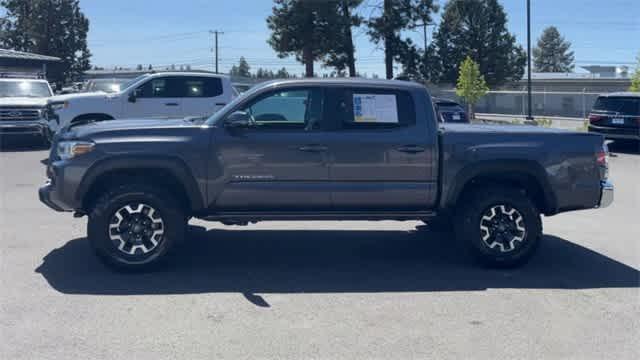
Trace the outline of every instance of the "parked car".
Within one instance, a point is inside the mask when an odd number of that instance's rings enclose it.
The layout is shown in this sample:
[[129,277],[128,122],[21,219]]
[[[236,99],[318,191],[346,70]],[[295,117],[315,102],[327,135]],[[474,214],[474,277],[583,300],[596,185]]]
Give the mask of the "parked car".
[[109,79],[93,79],[88,81],[82,90],[84,92],[96,92],[115,93],[121,91],[121,86],[129,82],[131,79],[114,78]]
[[601,134],[610,139],[621,139],[640,140],[640,93],[613,93],[599,96],[596,101],[589,115],[589,124],[588,128],[589,132]]
[[456,102],[451,100],[445,99],[434,98],[434,104],[437,115],[440,122],[451,123],[469,123],[469,118],[463,106]]
[[438,124],[427,88],[410,82],[351,79],[309,79],[268,82],[251,89],[209,118],[200,120],[153,120],[100,122],[74,127],[55,139],[47,167],[48,183],[38,192],[42,202],[57,211],[74,211],[77,216],[88,215],[88,239],[101,258],[113,266],[135,270],[150,267],[161,261],[184,238],[187,221],[190,217],[238,225],[268,220],[416,220],[449,219],[455,223],[456,235],[480,261],[503,268],[523,263],[533,254],[542,237],[541,213],[549,216],[573,210],[606,207],[613,201],[613,187],[607,178],[607,159],[603,136],[528,126]]
[[50,136],[49,128],[44,115],[45,107],[47,103],[47,99],[53,95],[51,88],[47,80],[39,78],[37,75],[32,76],[22,75],[13,76],[8,74],[2,74],[0,78],[0,136],[21,135],[34,135],[39,137],[48,143]]
[[232,100],[235,96],[235,92],[228,77],[214,74],[194,72],[161,72],[142,75],[121,86],[121,90],[113,93],[85,93],[54,97],[50,99],[47,113],[50,127],[55,131],[86,122],[145,117],[162,118],[177,118],[191,116],[209,116]]

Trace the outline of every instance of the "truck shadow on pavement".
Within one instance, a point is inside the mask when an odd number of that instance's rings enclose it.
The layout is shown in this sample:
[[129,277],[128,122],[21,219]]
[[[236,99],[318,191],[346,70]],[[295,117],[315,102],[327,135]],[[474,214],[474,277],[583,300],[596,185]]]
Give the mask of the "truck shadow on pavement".
[[83,238],[71,240],[63,246],[50,252],[36,270],[58,291],[67,294],[137,295],[144,294],[186,294],[220,292],[235,292],[244,294],[246,299],[258,306],[270,306],[258,293],[321,293],[479,291],[491,288],[542,289],[635,288],[640,287],[640,271],[586,248],[554,236],[546,236],[536,256],[524,267],[511,270],[492,270],[479,267],[460,253],[461,249],[450,234],[431,231],[423,227],[413,231],[395,231],[227,230],[209,230],[199,227],[190,227],[188,239],[177,251],[167,266],[155,273],[131,274],[113,272],[100,263],[92,253],[87,240]]

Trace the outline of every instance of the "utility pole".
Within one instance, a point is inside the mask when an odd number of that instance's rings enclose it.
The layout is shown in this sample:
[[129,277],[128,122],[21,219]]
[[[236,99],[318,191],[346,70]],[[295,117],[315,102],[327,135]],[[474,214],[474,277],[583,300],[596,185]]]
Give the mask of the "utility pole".
[[428,26],[432,26],[436,25],[432,23],[428,23],[424,22],[426,23],[416,24],[415,24],[413,28],[419,27],[423,27],[423,33],[424,45],[425,53],[428,46],[428,39],[427,30]]
[[531,65],[532,59],[531,61],[532,56],[531,51],[531,15],[530,0],[527,0],[527,44],[528,50],[527,54],[528,60],[528,86],[527,84],[528,90],[528,113],[527,120],[534,120],[532,112],[532,90]]
[[219,73],[219,69],[218,65],[219,61],[219,54],[218,39],[218,35],[222,35],[225,33],[217,30],[214,30],[209,32],[214,35],[214,48],[215,56],[214,54],[215,73],[217,74]]

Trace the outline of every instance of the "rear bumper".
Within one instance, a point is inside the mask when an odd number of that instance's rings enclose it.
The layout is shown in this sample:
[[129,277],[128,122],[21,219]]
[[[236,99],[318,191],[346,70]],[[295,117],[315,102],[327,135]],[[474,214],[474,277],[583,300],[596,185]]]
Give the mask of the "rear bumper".
[[598,207],[601,208],[605,208],[609,206],[613,203],[614,197],[614,187],[612,183],[608,180],[601,182],[601,192],[600,199]]
[[608,139],[619,139],[640,140],[640,128],[620,128],[599,126],[589,125],[588,131],[592,133],[596,133],[600,134],[604,136]]
[[37,120],[35,121],[0,121],[0,135],[33,135],[48,136],[49,132],[49,128],[48,124],[46,120]]

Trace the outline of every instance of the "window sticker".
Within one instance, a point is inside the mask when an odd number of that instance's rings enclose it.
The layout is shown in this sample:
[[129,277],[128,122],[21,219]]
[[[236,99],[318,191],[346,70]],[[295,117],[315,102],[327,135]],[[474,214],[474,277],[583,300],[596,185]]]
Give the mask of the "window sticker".
[[353,94],[354,120],[357,123],[399,123],[396,95],[386,94]]

